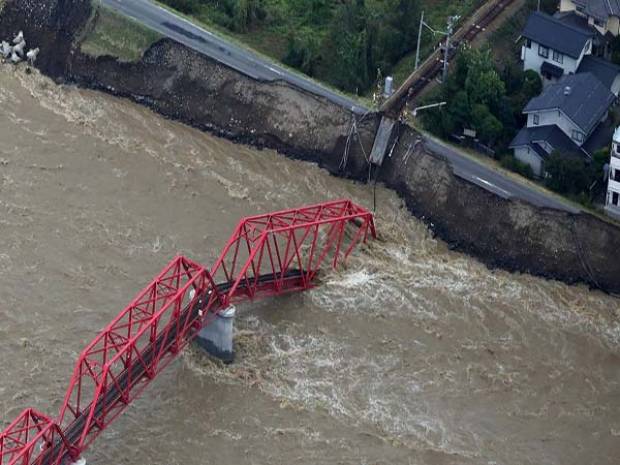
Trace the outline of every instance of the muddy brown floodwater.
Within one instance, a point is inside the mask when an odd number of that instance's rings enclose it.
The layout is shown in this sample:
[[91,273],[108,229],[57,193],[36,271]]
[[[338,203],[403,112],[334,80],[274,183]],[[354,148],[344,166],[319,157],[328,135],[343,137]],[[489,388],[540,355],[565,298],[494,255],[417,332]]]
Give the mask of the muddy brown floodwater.
[[[238,363],[222,368],[195,351],[186,351],[94,445],[85,455],[90,464],[352,464],[618,465],[620,457],[620,301],[600,293],[528,276],[489,270],[472,258],[453,252],[430,236],[423,224],[410,217],[395,194],[379,188],[377,222],[382,239],[355,253],[347,268],[327,275],[322,286],[312,291],[241,307],[237,327]],[[0,418],[4,425],[28,405],[56,415],[78,353],[177,252],[210,265],[241,216],[344,196],[372,206],[369,187],[335,178],[316,166],[234,144],[166,120],[135,104],[97,93],[58,86],[37,74],[25,75],[23,68],[0,67]]]

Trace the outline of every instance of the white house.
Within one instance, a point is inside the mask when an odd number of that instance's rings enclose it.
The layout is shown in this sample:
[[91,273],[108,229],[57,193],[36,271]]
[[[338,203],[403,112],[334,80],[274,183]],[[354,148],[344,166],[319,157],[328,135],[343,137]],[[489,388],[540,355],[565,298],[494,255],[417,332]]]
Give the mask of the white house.
[[585,19],[590,26],[596,28],[602,36],[609,34],[617,37],[620,33],[620,0],[561,0],[560,5],[560,13],[567,13],[573,12],[577,15]]
[[521,58],[523,62],[524,70],[533,70],[548,80],[556,80],[567,74],[576,73],[584,58],[592,53],[593,31],[577,27],[563,22],[556,18],[540,12],[534,12],[529,17],[521,36],[524,40],[521,51]]
[[527,124],[517,135],[510,144],[516,158],[530,165],[537,176],[542,176],[544,172],[544,160],[555,150],[565,154],[579,155],[589,159],[589,154],[582,147],[601,122],[607,118],[609,109],[615,101],[615,95],[597,78],[591,73],[579,73],[564,76],[557,82],[546,87],[540,95],[530,100],[523,111],[527,118]]
[[620,219],[620,126],[615,131],[612,144],[608,186],[605,210],[609,215]]

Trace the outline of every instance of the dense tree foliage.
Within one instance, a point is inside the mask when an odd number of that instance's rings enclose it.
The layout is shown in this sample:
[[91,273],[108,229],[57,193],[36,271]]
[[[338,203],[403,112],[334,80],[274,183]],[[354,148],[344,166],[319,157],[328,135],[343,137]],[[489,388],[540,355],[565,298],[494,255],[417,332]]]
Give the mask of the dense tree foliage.
[[604,148],[594,153],[591,160],[585,160],[582,155],[566,153],[553,152],[545,162],[545,170],[547,174],[545,180],[548,187],[557,192],[574,198],[583,203],[589,203],[594,195],[604,187],[603,177],[604,171],[604,165],[609,162],[609,152],[608,148]]
[[504,151],[518,129],[523,124],[522,109],[529,99],[538,94],[542,88],[541,80],[535,72],[523,72],[518,66],[508,66],[500,71],[496,69],[489,50],[482,50],[465,48],[459,54],[454,65],[454,72],[450,74],[447,83],[433,92],[425,99],[425,103],[446,101],[447,105],[440,111],[431,111],[423,113],[423,123],[430,130],[443,137],[448,137],[453,134],[463,134],[464,129],[475,130],[479,139],[495,148],[498,153]]
[[420,14],[418,0],[162,0],[168,5],[182,12],[217,24],[234,32],[242,33],[254,30],[277,30],[279,36],[286,35],[288,43],[284,54],[280,58],[287,64],[299,69],[308,75],[317,77],[350,92],[362,92],[368,90],[376,80],[378,68],[385,75],[406,54],[415,49]]
[[583,158],[578,155],[562,153],[556,151],[551,154],[545,162],[545,169],[547,173],[546,184],[552,189],[560,193],[574,195],[587,191],[589,187],[589,179],[587,166]]

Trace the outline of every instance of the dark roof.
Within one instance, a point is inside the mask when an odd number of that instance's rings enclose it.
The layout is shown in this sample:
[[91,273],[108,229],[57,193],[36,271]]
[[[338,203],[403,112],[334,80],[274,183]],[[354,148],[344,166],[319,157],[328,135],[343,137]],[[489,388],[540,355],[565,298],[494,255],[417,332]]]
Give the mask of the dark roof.
[[611,117],[609,119],[597,126],[597,127],[590,136],[584,143],[582,147],[584,150],[591,154],[602,148],[608,148],[613,138],[616,127]]
[[564,69],[553,64],[549,62],[545,61],[541,66],[541,74],[548,75],[549,75],[553,77],[558,78],[562,77],[564,73]]
[[620,16],[620,0],[572,0],[576,5],[584,7],[584,12],[589,16],[591,16],[601,20],[607,20],[609,16]]
[[540,12],[533,12],[529,17],[521,36],[575,58],[579,58],[588,40],[595,36],[592,31],[582,29],[563,22],[556,18]]
[[[575,123],[588,135],[596,126],[608,110],[615,98],[608,88],[591,73],[587,72],[563,76],[558,82],[546,87],[540,95],[531,99],[523,110],[524,113],[553,109],[559,109]],[[566,95],[565,89],[570,88],[570,92]]]
[[534,150],[540,157],[544,159],[545,158],[549,155],[538,143],[532,143],[531,145],[530,143],[530,148]]
[[566,153],[582,153],[580,147],[575,143],[560,129],[554,125],[526,128],[521,129],[510,144],[510,148],[512,148],[529,145],[531,147],[542,156],[537,149],[537,142],[545,141],[551,145],[556,150]]
[[586,32],[590,32],[594,34],[595,38],[595,42],[601,40],[604,36],[599,30],[589,24],[587,18],[576,13],[575,11],[563,12],[557,11],[553,16],[560,21],[565,24],[582,30]]
[[611,89],[614,82],[620,72],[620,67],[612,63],[597,57],[586,55],[583,59],[577,71],[579,73],[584,73],[588,72],[593,74],[595,76],[609,89]]

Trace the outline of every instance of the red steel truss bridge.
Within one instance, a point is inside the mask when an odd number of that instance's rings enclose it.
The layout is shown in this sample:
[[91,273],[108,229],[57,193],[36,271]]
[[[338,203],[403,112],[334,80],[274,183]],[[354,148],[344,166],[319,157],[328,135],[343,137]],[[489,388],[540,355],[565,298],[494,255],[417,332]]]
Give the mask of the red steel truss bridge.
[[232,303],[310,289],[316,282],[317,274],[323,265],[335,267],[347,258],[354,248],[376,234],[373,216],[370,212],[348,200],[339,200],[306,207],[250,217],[241,220],[216,262],[210,270],[183,256],[176,257],[161,272],[82,352],[76,364],[59,414],[55,419],[32,409],[25,409],[0,435],[0,465],[60,465],[78,460],[82,453],[104,429],[108,427],[148,385],[213,318]]

